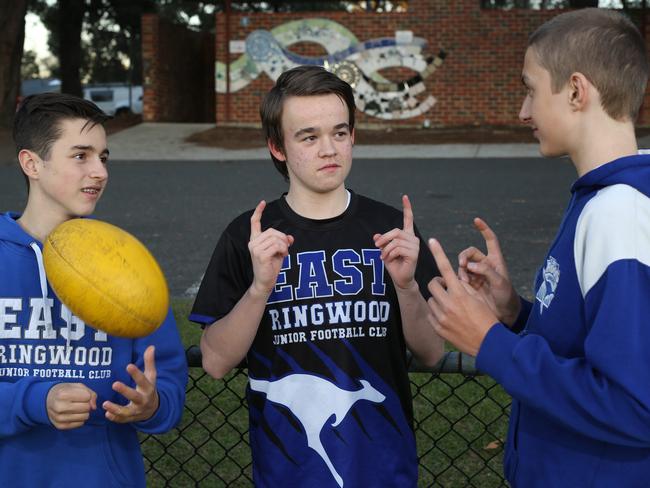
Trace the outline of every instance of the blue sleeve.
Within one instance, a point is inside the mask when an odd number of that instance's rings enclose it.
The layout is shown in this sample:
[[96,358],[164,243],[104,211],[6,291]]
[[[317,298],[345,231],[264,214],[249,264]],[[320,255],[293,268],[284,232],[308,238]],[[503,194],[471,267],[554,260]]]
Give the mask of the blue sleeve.
[[25,377],[13,383],[7,382],[0,383],[0,439],[23,433],[37,425],[51,425],[47,412],[46,401],[49,390],[57,383],[39,381],[31,377]]
[[497,380],[514,398],[563,424],[568,428],[596,440],[631,447],[650,447],[650,386],[646,378],[650,369],[650,268],[633,259],[613,262],[586,295],[584,305],[585,321],[589,329],[584,342],[584,357],[565,358],[555,355],[544,338],[534,334],[519,337],[501,324],[496,325],[487,333],[477,357],[477,367]]
[[180,421],[183,413],[185,400],[185,391],[188,379],[188,368],[184,350],[173,314],[170,310],[164,323],[153,333],[146,337],[136,340],[134,351],[136,357],[134,362],[141,370],[144,366],[143,357],[145,349],[150,345],[155,345],[155,360],[157,376],[156,385],[159,397],[159,407],[151,418],[142,422],[137,422],[133,424],[136,429],[145,433],[156,434],[167,432],[176,426]]

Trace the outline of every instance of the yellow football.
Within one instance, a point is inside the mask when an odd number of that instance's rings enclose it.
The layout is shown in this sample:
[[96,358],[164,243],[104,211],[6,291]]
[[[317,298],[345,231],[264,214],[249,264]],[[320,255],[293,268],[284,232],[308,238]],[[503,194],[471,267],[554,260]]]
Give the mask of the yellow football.
[[61,224],[47,237],[43,251],[44,266],[48,280],[60,300],[78,317],[90,326],[115,336],[133,338],[146,336],[158,328],[166,317],[169,305],[169,293],[165,278],[156,260],[142,243],[129,233],[113,225],[93,219],[72,219]]

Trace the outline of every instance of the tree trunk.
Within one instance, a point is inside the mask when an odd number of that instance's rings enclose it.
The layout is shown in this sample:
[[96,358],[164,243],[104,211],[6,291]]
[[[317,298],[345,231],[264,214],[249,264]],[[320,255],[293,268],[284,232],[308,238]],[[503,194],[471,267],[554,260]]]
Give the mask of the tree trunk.
[[84,0],[60,0],[58,5],[59,11],[59,19],[57,28],[57,32],[59,40],[59,51],[58,55],[60,64],[61,80],[61,92],[82,97],[82,87],[80,77],[80,71],[82,59],[81,39],[81,35],[85,6]]
[[22,58],[25,29],[25,16],[27,9],[27,0],[0,1],[0,127],[11,127],[16,107],[16,103],[20,90],[20,70]]

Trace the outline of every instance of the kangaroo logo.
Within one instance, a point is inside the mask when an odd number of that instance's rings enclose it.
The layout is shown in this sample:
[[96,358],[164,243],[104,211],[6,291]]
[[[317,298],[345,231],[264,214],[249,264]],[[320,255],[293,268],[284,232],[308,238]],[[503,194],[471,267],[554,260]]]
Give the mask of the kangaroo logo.
[[307,445],[315,451],[323,459],[339,486],[343,488],[343,480],[334,467],[320,440],[320,434],[328,419],[333,415],[335,416],[332,426],[336,427],[343,421],[348,412],[357,401],[364,400],[380,403],[385,400],[385,396],[377,390],[367,380],[360,380],[362,388],[355,391],[344,390],[327,380],[316,376],[305,374],[292,374],[275,381],[260,380],[249,378],[250,387],[254,391],[265,393],[268,400],[287,407],[302,425],[307,435]]
[[549,308],[555,294],[555,291],[559,283],[560,277],[560,267],[558,262],[551,255],[547,260],[546,265],[542,272],[543,281],[536,295],[536,300],[540,302],[540,314],[543,313],[544,308]]

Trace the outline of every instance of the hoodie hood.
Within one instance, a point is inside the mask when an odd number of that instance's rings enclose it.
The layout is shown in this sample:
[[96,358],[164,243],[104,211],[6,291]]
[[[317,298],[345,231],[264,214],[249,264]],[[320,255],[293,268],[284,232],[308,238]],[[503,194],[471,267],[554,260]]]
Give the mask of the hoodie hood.
[[[42,244],[29,234],[18,224],[17,220],[20,216],[19,214],[8,212],[1,215],[0,222],[0,240],[8,241],[19,246],[23,246],[28,250],[34,254],[37,263],[41,297],[45,303],[48,296],[48,286],[42,252]],[[68,335],[67,346],[70,342]],[[49,321],[51,323],[51,317]]]
[[574,182],[572,188],[572,192],[583,190],[591,190],[613,185],[618,184],[624,184],[632,187],[650,198],[650,154],[638,154],[619,158],[603,165],[587,173]]
[[6,212],[0,216],[0,240],[11,242],[29,248],[32,243],[38,242],[35,238],[31,236],[18,224],[17,220],[20,216],[20,214],[12,212]]

